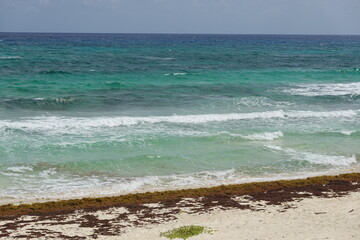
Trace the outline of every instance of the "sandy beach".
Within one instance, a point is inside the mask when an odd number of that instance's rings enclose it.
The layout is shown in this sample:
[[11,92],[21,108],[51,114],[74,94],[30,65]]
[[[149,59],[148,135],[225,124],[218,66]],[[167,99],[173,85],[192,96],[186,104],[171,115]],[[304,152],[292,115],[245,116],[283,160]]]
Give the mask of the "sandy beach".
[[260,203],[257,205],[258,211],[246,210],[215,210],[211,213],[203,214],[191,215],[184,213],[178,214],[178,220],[163,224],[157,225],[149,225],[143,228],[129,228],[123,236],[103,239],[141,239],[158,240],[166,238],[159,237],[160,233],[185,225],[200,225],[208,227],[214,230],[212,234],[204,234],[192,237],[193,240],[210,239],[216,240],[229,239],[337,239],[360,239],[360,192],[355,192],[347,196],[339,198],[318,198],[306,199],[302,201],[290,203],[291,208],[284,210],[284,206],[267,206]]
[[[0,239],[120,239],[124,240],[151,239],[168,239],[159,235],[164,232],[183,226],[198,225],[211,229],[211,233],[205,233],[189,238],[190,239],[331,239],[358,239],[360,235],[360,189],[359,173],[342,175],[310,178],[304,180],[295,180],[223,186],[215,188],[193,190],[203,197],[170,197],[180,191],[153,193],[138,196],[133,204],[115,204],[111,206],[106,206],[106,199],[97,198],[98,205],[90,207],[76,207],[72,210],[67,209],[66,205],[75,205],[75,202],[54,202],[53,206],[62,205],[58,210],[39,210],[42,203],[38,205],[24,205],[23,209],[27,209],[28,214],[20,214],[15,205],[7,209],[0,205]],[[158,195],[163,197],[164,201],[152,201]],[[188,189],[180,194],[186,193],[196,195]],[[240,190],[248,194],[234,194]],[[211,195],[203,191],[210,190]]]

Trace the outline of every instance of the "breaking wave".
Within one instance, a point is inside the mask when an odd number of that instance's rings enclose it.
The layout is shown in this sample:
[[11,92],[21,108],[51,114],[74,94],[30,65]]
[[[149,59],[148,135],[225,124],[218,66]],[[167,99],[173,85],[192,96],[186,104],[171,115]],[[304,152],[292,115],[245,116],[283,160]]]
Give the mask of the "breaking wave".
[[180,72],[176,72],[174,73],[170,73],[172,74],[168,73],[164,74],[164,76],[169,76],[170,75],[177,76],[181,75],[179,76],[184,75],[188,74],[186,73]]
[[283,133],[280,131],[276,131],[278,132],[267,132],[254,134],[248,135],[242,135],[241,137],[248,140],[268,141],[270,141],[283,137]]
[[274,146],[270,145],[271,146],[266,146],[264,147],[268,149],[274,151],[282,152],[291,156],[292,159],[297,160],[307,161],[311,163],[318,164],[330,165],[339,166],[347,166],[356,163],[356,157],[357,156],[353,155],[350,157],[334,155],[329,155],[319,154],[307,152],[301,152],[288,148],[283,148],[278,146]]
[[282,92],[292,95],[313,96],[341,96],[345,95],[358,96],[360,93],[360,82],[357,82],[353,83],[342,83],[320,84],[301,84],[297,85],[293,88],[287,89],[283,89]]
[[46,98],[42,98],[38,97],[40,98],[24,98],[4,99],[0,99],[0,105],[11,108],[17,108],[15,107],[21,108],[30,109],[28,108],[55,110],[74,103],[79,101],[81,99],[74,97],[66,97]]
[[[36,200],[39,201],[49,201],[49,199],[57,199],[80,198],[91,196],[104,196],[124,194],[136,192],[157,191],[180,189],[188,188],[217,186],[220,184],[233,184],[274,180],[283,179],[293,179],[319,175],[319,172],[299,172],[293,175],[277,173],[257,176],[251,176],[236,169],[232,169],[220,171],[205,171],[188,174],[176,174],[161,176],[129,177],[131,178],[105,178],[100,180],[97,176],[77,177],[69,178],[62,174],[57,173],[54,169],[50,168],[37,173],[31,171],[31,174],[40,175],[40,178],[29,178],[29,180],[24,180],[25,172],[17,172],[10,176],[17,178],[21,182],[24,187],[20,191],[17,187],[4,189],[0,189],[0,199],[3,198],[3,203],[10,203]],[[58,178],[61,181],[53,181]],[[11,174],[5,174],[0,172],[0,174],[7,175]]]
[[18,56],[4,56],[0,57],[0,59],[21,59],[24,57]]
[[47,131],[55,130],[60,132],[68,130],[79,129],[108,128],[141,124],[171,123],[186,124],[201,124],[211,122],[222,122],[236,120],[274,119],[303,118],[349,118],[357,116],[357,111],[352,110],[321,112],[307,111],[286,111],[279,110],[277,111],[243,113],[215,114],[189,115],[158,116],[138,117],[94,117],[90,118],[74,117],[67,118],[63,117],[42,117],[26,118],[16,121],[4,120],[0,121],[0,128],[4,128],[17,129],[25,131]]

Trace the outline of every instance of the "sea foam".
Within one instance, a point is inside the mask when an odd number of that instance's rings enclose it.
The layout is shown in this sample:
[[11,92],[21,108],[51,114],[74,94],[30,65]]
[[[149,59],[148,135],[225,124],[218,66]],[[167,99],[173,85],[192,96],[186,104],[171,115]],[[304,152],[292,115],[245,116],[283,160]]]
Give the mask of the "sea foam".
[[233,100],[232,98],[233,105],[241,105],[249,107],[269,107],[286,108],[291,106],[295,104],[294,103],[283,101],[274,101],[266,97],[244,97],[242,98]]
[[1,56],[0,59],[20,59],[23,57],[19,56]]
[[283,137],[283,133],[280,131],[276,131],[278,132],[267,132],[254,134],[248,135],[242,135],[241,137],[248,140],[253,140],[266,141],[270,141]]
[[168,73],[164,74],[164,76],[169,76],[170,75],[177,76],[182,75],[186,75],[186,73],[180,72],[176,72],[174,73],[170,73],[172,74]]
[[93,117],[89,118],[77,117],[45,117],[25,118],[17,121],[1,120],[0,123],[0,128],[13,129],[17,129],[25,131],[56,131],[60,133],[64,131],[80,129],[109,128],[142,124],[170,123],[179,124],[202,124],[210,122],[222,122],[238,120],[274,119],[301,118],[349,118],[357,116],[357,112],[353,110],[319,112],[311,111],[286,111],[279,110],[277,111],[256,112],[246,113],[212,114],[190,115],[155,116],[139,117],[129,117],[125,116],[121,117]]
[[313,96],[336,96],[349,95],[356,96],[360,94],[360,82],[355,82],[353,83],[344,83],[312,84],[301,84],[297,85],[293,88],[283,89],[282,92],[292,95]]
[[33,171],[33,168],[30,166],[17,166],[13,167],[8,167],[7,170],[13,172],[19,173],[23,173],[27,171]]
[[20,190],[14,186],[14,188],[0,189],[0,198],[7,198],[11,195],[11,202],[17,201],[30,201],[36,198],[48,199],[75,198],[79,198],[93,196],[104,196],[124,194],[135,192],[158,191],[180,189],[188,188],[216,186],[220,183],[225,184],[234,184],[250,182],[267,181],[272,180],[302,178],[320,174],[318,172],[314,173],[303,173],[299,172],[295,175],[283,174],[269,174],[261,176],[255,176],[245,175],[235,169],[230,169],[221,171],[205,171],[188,174],[175,174],[163,176],[151,176],[124,178],[104,178],[100,180],[97,176],[92,176],[73,178],[65,178],[62,176],[53,176],[50,178],[48,173],[38,179],[30,178],[30,181],[25,181],[23,175],[18,175],[14,176],[26,187]]
[[356,156],[354,155],[350,156],[352,157],[333,155],[327,155],[314,153],[297,151],[290,148],[283,148],[279,146],[278,146],[269,145],[264,147],[266,148],[273,151],[282,152],[291,156],[291,159],[296,160],[308,161],[308,162],[316,164],[320,164],[338,166],[347,166],[356,163]]

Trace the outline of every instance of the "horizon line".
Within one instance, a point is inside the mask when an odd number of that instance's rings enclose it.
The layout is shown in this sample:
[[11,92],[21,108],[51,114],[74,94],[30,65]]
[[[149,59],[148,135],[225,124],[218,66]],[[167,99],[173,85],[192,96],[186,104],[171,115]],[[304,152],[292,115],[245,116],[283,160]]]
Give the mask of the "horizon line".
[[14,34],[18,33],[23,34],[130,34],[159,35],[282,35],[286,36],[284,35],[290,36],[288,35],[309,36],[360,36],[360,34],[341,34],[321,33],[267,33],[180,33],[182,32],[176,33],[152,32],[56,32],[34,31],[28,31],[30,32],[24,31],[18,31],[20,32],[14,31],[0,31],[0,34]]

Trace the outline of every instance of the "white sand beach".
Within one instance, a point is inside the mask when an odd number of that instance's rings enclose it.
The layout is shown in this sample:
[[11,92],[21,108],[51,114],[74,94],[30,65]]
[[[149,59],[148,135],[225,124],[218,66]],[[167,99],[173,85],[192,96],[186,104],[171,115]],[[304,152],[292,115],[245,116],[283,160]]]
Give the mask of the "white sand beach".
[[200,240],[205,239],[209,240],[238,239],[327,239],[360,239],[360,192],[355,192],[347,196],[339,198],[313,198],[291,203],[293,207],[282,212],[282,207],[274,206],[260,206],[261,211],[241,210],[227,210],[229,211],[216,210],[209,214],[195,215],[189,215],[184,213],[179,215],[179,220],[159,225],[150,225],[143,228],[129,228],[124,236],[118,237],[112,239],[153,240],[166,239],[159,237],[160,233],[178,227],[186,225],[200,225],[208,227],[215,231],[211,234],[204,234],[192,237],[191,240]]
[[[250,202],[242,197],[235,199],[245,205],[250,203],[256,210],[225,210],[215,209],[207,213],[188,214],[190,208],[182,207],[178,213],[174,215],[176,219],[172,220],[165,220],[159,224],[146,223],[137,227],[136,223],[142,213],[125,215],[130,212],[124,207],[85,213],[81,211],[58,218],[41,219],[36,216],[22,216],[20,226],[7,237],[2,239],[34,239],[32,233],[42,231],[44,235],[36,239],[62,239],[66,236],[70,239],[94,239],[96,231],[96,239],[143,240],[156,240],[167,239],[159,236],[161,233],[179,227],[189,225],[200,225],[214,230],[211,234],[205,233],[188,239],[194,240],[255,239],[360,239],[360,192],[356,191],[342,197],[322,198],[315,197],[284,203],[280,205],[266,205],[266,201]],[[96,219],[104,223],[111,223],[114,230],[121,223],[123,227],[120,234],[114,236],[101,234],[98,228],[86,227],[92,220]],[[161,211],[169,211],[169,209],[163,209],[157,204],[148,204],[147,207],[156,209],[155,211],[161,215]],[[0,227],[14,221],[0,221]],[[112,219],[119,219],[118,216],[124,216],[122,221],[111,222]],[[184,199],[188,202],[196,206],[196,202],[191,199]],[[151,221],[156,219],[146,219]]]

